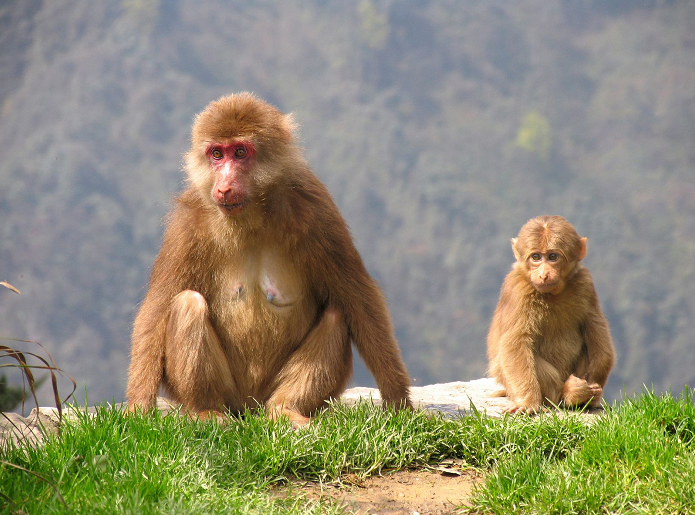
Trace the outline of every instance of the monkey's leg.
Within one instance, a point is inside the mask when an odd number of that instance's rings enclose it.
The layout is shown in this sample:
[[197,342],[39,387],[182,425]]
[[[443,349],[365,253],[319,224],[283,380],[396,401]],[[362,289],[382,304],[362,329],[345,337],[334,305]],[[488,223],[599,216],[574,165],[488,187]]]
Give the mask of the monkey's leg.
[[573,407],[585,404],[598,395],[599,403],[602,392],[601,387],[597,384],[590,384],[585,380],[572,375],[563,382],[559,372],[552,364],[538,357],[536,360],[536,368],[539,380],[544,397],[553,404],[557,405],[561,403],[569,407]]
[[279,372],[266,405],[272,418],[284,413],[295,425],[302,425],[309,422],[311,414],[329,399],[338,396],[345,388],[352,373],[352,355],[347,326],[339,309],[328,307],[317,324],[308,334]]
[[208,318],[208,304],[204,297],[196,291],[186,290],[177,295],[173,301],[166,335],[165,354],[165,385],[174,398],[182,403],[184,408],[206,418],[210,416],[218,416],[225,406],[235,410],[241,409],[240,396],[225,354],[217,336]]

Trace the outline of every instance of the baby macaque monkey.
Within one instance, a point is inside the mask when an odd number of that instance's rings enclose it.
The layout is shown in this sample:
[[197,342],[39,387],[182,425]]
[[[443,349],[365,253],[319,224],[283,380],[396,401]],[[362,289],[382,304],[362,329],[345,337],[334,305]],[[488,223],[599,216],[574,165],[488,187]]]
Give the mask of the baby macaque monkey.
[[615,355],[608,324],[601,310],[590,273],[581,262],[586,254],[586,239],[579,236],[573,226],[561,216],[542,216],[530,220],[522,227],[518,237],[511,240],[516,262],[502,285],[499,302],[494,313],[487,341],[489,366],[488,375],[498,381],[505,389],[497,394],[508,396],[515,404],[508,412],[537,413],[544,404],[597,407],[601,403],[604,387],[615,362]]

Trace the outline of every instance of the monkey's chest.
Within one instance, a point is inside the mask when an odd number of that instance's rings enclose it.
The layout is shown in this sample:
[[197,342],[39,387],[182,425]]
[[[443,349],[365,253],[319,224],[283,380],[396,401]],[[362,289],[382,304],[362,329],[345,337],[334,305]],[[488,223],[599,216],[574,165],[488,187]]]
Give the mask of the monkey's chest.
[[232,260],[222,272],[220,298],[231,310],[237,309],[241,310],[263,308],[279,313],[290,311],[301,303],[306,294],[305,280],[295,264],[286,257],[269,252],[252,252],[243,259]]
[[536,336],[536,349],[543,358],[561,367],[572,367],[581,353],[584,344],[581,329],[581,317],[576,313],[565,310],[564,312],[550,313],[546,320],[541,324],[539,332]]
[[316,317],[317,305],[308,288],[300,269],[290,261],[271,254],[252,254],[245,259],[232,262],[219,274],[217,292],[210,304],[210,317],[214,328],[226,353],[237,384],[243,394],[263,399],[264,389],[309,331]]
[[553,326],[548,327],[537,336],[537,346],[538,350],[542,356],[550,357],[554,354],[565,355],[572,355],[576,352],[578,354],[583,344],[583,338],[580,329],[579,324],[573,324],[561,328]]
[[264,270],[257,275],[240,274],[232,277],[227,281],[227,285],[221,296],[221,301],[225,303],[231,311],[262,308],[279,314],[288,312],[300,302],[304,295],[302,285],[279,274]]
[[307,333],[316,313],[317,306],[309,291],[306,280],[298,266],[284,256],[268,252],[252,252],[243,259],[232,260],[220,273],[216,297],[211,304],[211,314],[220,335],[229,344],[241,348],[244,353],[252,353],[257,350],[266,353],[295,344]]

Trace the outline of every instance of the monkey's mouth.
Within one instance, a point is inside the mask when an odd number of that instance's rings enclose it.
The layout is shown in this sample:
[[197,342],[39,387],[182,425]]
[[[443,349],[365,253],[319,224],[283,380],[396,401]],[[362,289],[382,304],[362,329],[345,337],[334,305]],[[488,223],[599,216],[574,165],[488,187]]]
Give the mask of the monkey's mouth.
[[245,200],[240,202],[234,203],[218,203],[219,208],[226,214],[235,214],[239,213],[244,210],[244,209],[250,202],[249,198]]
[[558,287],[559,281],[551,283],[533,283],[534,288],[540,293],[544,294],[547,293],[553,293]]

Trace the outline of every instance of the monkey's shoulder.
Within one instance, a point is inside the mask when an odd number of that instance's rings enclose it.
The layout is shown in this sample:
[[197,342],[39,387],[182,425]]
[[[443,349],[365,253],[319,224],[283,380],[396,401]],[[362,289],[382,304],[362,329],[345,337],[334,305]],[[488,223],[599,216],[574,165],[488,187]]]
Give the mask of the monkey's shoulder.
[[193,243],[193,240],[199,240],[210,239],[210,229],[212,225],[214,213],[210,207],[196,191],[189,189],[174,197],[172,206],[164,220],[166,226],[165,233],[165,240],[168,236],[177,235],[181,245],[188,243]]
[[527,297],[533,294],[535,290],[529,281],[523,266],[515,262],[512,268],[505,278],[501,290],[501,300],[507,299],[510,301],[518,301],[520,297]]
[[588,269],[580,263],[576,265],[576,269],[573,276],[567,281],[566,292],[576,297],[580,297],[584,299],[593,299],[596,295],[593,279]]
[[328,190],[324,184],[308,168],[300,173],[292,174],[281,187],[275,188],[275,194],[269,196],[266,207],[268,219],[280,235],[299,237],[314,240],[336,232],[347,232],[347,226]]
[[205,200],[196,189],[190,187],[181,192],[173,198],[173,205],[171,210],[169,216],[179,215],[180,216],[186,212],[189,216],[198,212],[204,209],[208,203]]

